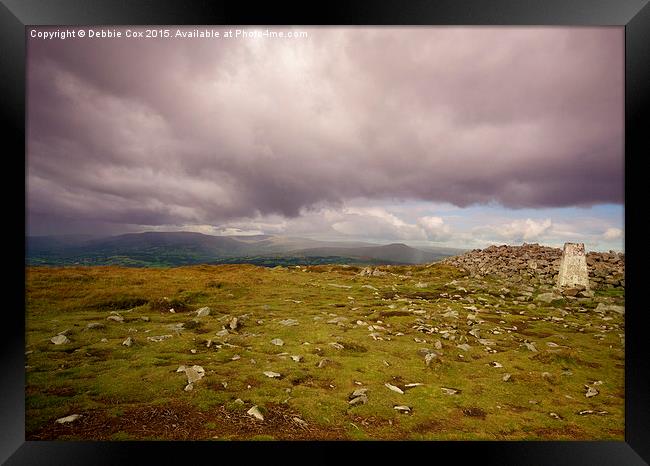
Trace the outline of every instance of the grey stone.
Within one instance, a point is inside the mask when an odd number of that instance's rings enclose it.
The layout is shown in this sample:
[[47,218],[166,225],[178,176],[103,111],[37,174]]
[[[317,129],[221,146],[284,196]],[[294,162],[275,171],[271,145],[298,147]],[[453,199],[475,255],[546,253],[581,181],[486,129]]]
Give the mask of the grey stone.
[[71,415],[58,419],[54,422],[61,424],[63,424],[73,422],[82,417],[82,415],[78,414],[73,414]]
[[335,364],[330,359],[324,358],[322,359],[321,359],[317,365],[318,368],[321,368]]
[[154,342],[160,342],[173,337],[172,335],[161,335],[157,336],[147,337],[148,340]]
[[441,388],[442,392],[448,395],[454,395],[460,393],[460,390],[452,388],[442,387]]
[[105,324],[98,322],[91,322],[86,325],[86,329],[89,330],[93,330],[104,329],[106,328]]
[[430,352],[425,355],[425,363],[428,367],[430,365],[432,361],[436,359],[438,355],[434,352]]
[[256,419],[261,421],[265,420],[262,414],[256,405],[248,409],[247,414],[248,414],[252,416]]
[[336,317],[327,321],[328,324],[335,324],[344,323],[348,321],[349,320],[345,317]]
[[276,338],[272,340],[271,339],[271,344],[278,346],[282,346],[284,345],[284,341],[282,339]]
[[404,394],[403,390],[400,389],[400,388],[389,383],[385,383],[385,386],[390,390],[400,394]]
[[302,419],[301,419],[298,417],[292,417],[292,421],[302,428],[306,428],[308,425],[308,423]]
[[185,368],[185,372],[187,377],[188,383],[191,384],[199,380],[205,376],[205,372],[202,366],[195,365],[190,368]]
[[364,404],[368,403],[368,399],[366,395],[361,395],[351,399],[348,403],[351,405]]
[[614,305],[607,305],[601,302],[597,306],[595,310],[597,312],[615,312],[621,315],[625,315],[625,308],[624,306]]
[[284,319],[286,320],[282,320],[279,322],[281,325],[288,326],[294,326],[299,325],[299,322],[297,320],[293,319]]
[[281,374],[271,371],[264,371],[263,374],[270,378],[277,378],[281,377]]
[[127,337],[122,343],[122,345],[129,347],[132,346],[132,345],[134,341],[131,337]]
[[540,301],[548,304],[555,300],[563,298],[562,297],[562,296],[552,292],[547,292],[545,293],[539,294],[535,299],[536,301]]
[[124,320],[124,318],[120,315],[111,315],[107,317],[107,320],[110,320],[118,322],[123,322]]
[[408,406],[404,405],[395,405],[394,408],[395,410],[404,414],[408,414],[411,413],[412,408]]
[[56,345],[66,344],[70,342],[70,340],[64,335],[56,335],[50,339],[51,342]]
[[538,351],[537,349],[533,343],[526,342],[523,344],[527,347],[526,348],[533,352],[537,352]]
[[229,323],[229,326],[231,330],[235,330],[238,328],[239,324],[238,318],[237,317],[233,317]]
[[197,317],[204,317],[209,315],[211,311],[209,307],[201,307],[203,308],[199,308],[196,312]]

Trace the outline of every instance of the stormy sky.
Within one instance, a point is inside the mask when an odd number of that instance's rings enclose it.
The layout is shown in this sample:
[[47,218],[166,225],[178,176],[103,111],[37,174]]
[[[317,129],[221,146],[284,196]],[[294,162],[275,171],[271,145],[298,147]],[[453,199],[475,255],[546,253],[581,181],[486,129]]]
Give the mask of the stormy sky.
[[[41,39],[28,37],[27,90],[27,233],[33,235],[72,233],[112,234],[148,230],[185,230],[216,234],[274,234],[331,239],[472,247],[502,243],[583,241],[594,249],[623,249],[623,199],[624,64],[622,28],[486,28],[482,27],[352,28],[275,28],[271,31],[306,31],[304,38]],[[37,31],[64,30],[52,26]],[[230,28],[209,27],[222,32]]]

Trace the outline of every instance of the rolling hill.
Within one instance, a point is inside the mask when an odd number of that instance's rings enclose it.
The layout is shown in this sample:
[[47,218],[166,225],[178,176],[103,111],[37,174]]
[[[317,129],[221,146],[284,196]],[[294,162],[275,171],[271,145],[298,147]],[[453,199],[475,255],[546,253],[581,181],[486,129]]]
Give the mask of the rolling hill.
[[361,242],[337,242],[267,235],[245,236],[215,236],[192,232],[143,232],[104,237],[78,235],[56,236],[36,236],[27,238],[27,265],[121,265],[146,267],[151,266],[175,266],[207,263],[211,264],[228,263],[249,263],[266,266],[333,263],[376,264],[415,264],[433,262],[463,251],[444,248],[425,251],[402,244],[379,245]]

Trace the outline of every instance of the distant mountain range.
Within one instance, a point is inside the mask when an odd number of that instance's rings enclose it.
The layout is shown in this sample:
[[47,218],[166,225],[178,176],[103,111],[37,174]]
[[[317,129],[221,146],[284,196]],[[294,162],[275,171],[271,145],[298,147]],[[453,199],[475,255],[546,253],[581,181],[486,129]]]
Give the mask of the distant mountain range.
[[28,265],[120,265],[142,267],[191,265],[195,264],[246,263],[269,266],[338,263],[361,264],[413,264],[428,263],[465,252],[461,249],[429,247],[418,249],[400,243],[384,245],[360,242],[336,242],[270,235],[242,236],[214,236],[191,232],[144,232],[105,237],[84,235],[40,236],[27,236],[27,252],[26,261]]

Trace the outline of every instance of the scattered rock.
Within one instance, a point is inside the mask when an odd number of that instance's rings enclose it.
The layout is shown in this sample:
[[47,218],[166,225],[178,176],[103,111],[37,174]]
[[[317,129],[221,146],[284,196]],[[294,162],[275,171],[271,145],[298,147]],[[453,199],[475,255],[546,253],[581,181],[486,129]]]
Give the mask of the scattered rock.
[[621,315],[625,315],[625,308],[624,306],[614,305],[607,305],[601,302],[602,303],[599,303],[595,309],[595,312],[615,312]]
[[403,386],[406,388],[412,388],[420,386],[424,386],[424,384],[422,383],[410,383]]
[[588,398],[593,397],[599,394],[599,391],[593,387],[588,385],[585,385],[585,388],[588,388],[584,396]]
[[436,359],[438,355],[434,352],[430,352],[425,355],[425,362],[426,366],[428,366],[430,365],[432,361]]
[[603,415],[608,414],[608,412],[603,410],[599,411],[589,410],[582,410],[577,413],[579,415]]
[[471,346],[467,344],[461,344],[456,346],[458,347],[458,348],[464,351],[469,351],[471,348]]
[[263,374],[270,378],[277,378],[281,377],[281,374],[271,371],[264,371]]
[[131,337],[127,337],[121,344],[127,347],[133,346],[132,345],[134,341]]
[[229,326],[231,330],[235,330],[238,328],[239,324],[238,318],[237,317],[233,317],[229,323]]
[[334,365],[334,363],[332,360],[325,358],[324,358],[320,360],[317,365],[318,368],[322,368],[328,366]]
[[543,293],[538,295],[535,299],[535,301],[540,301],[545,303],[548,304],[555,300],[563,298],[562,297],[562,296],[552,292],[546,292],[548,293]]
[[157,336],[147,337],[148,340],[154,342],[160,342],[173,337],[172,335],[161,335]]
[[349,320],[345,317],[336,317],[327,321],[328,324],[335,324],[344,323],[348,321]]
[[501,368],[504,366],[498,362],[494,361],[495,362],[491,362],[491,366],[497,368]]
[[124,320],[124,318],[120,315],[118,315],[114,314],[116,315],[111,315],[107,317],[107,320],[110,320],[118,322],[123,322]]
[[281,325],[288,326],[294,326],[299,325],[299,322],[297,320],[293,319],[284,319],[286,320],[282,320],[279,322]]
[[349,397],[349,399],[352,399],[363,396],[366,396],[368,389],[366,388],[358,388],[360,389],[356,389]]
[[366,395],[362,395],[355,397],[348,401],[349,405],[351,405],[366,404],[368,401],[368,399]]
[[252,416],[256,419],[261,421],[265,420],[262,414],[256,405],[248,409],[247,414],[248,414]]
[[86,325],[86,330],[95,330],[104,329],[106,328],[105,324],[98,322],[91,322]]
[[385,386],[389,389],[395,392],[400,394],[404,394],[403,390],[398,387],[393,385],[389,383],[385,383]]
[[70,340],[64,335],[56,335],[50,339],[51,342],[56,345],[66,344],[70,342]]
[[301,419],[297,417],[292,417],[292,421],[302,428],[306,428],[308,425],[308,423],[302,419]]
[[343,350],[344,348],[345,347],[341,344],[336,342],[332,342],[328,344],[338,350]]
[[299,355],[292,355],[291,358],[294,362],[301,362],[303,360],[303,356]]
[[78,414],[74,414],[58,419],[54,422],[61,424],[63,424],[73,422],[78,419],[82,417],[82,415]]
[[502,379],[504,382],[508,382],[511,378],[511,374],[507,373],[502,377]]
[[282,346],[284,345],[284,341],[283,340],[279,338],[274,338],[276,339],[271,340],[271,344],[278,346]]
[[209,315],[211,311],[212,310],[208,307],[201,307],[203,308],[199,308],[196,312],[197,317],[204,317]]
[[412,409],[411,407],[404,405],[395,405],[394,408],[395,410],[404,414],[410,414]]
[[216,332],[215,336],[219,337],[223,337],[229,335],[229,331],[227,329],[223,329],[217,332]]
[[529,350],[533,352],[539,352],[533,343],[525,342],[524,343],[524,344],[528,350]]
[[442,392],[448,395],[454,395],[460,393],[460,390],[451,388],[443,387],[441,387]]
[[205,374],[205,370],[200,365],[194,365],[190,368],[186,368],[185,371],[188,381],[190,384],[195,382],[203,378]]

